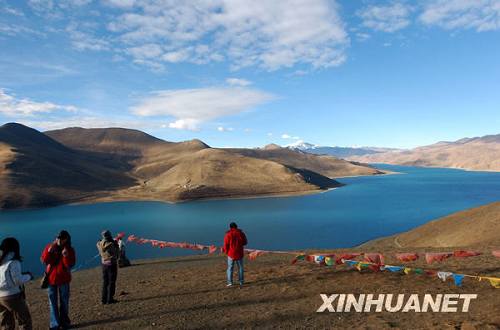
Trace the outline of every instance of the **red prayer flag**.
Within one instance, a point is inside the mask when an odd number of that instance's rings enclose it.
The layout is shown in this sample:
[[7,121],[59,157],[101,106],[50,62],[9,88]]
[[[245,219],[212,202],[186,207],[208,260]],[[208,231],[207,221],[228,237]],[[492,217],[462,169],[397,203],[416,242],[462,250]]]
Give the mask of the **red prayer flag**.
[[418,255],[417,253],[396,253],[396,257],[399,261],[404,262],[409,262],[417,260],[419,256]]
[[453,255],[453,253],[447,252],[443,253],[426,253],[425,255],[426,261],[429,265],[430,264],[436,261],[436,262],[440,262],[445,260]]
[[480,252],[464,250],[457,250],[459,251],[454,251],[453,256],[456,257],[462,258],[464,257],[468,257],[477,256],[483,254]]
[[384,263],[384,258],[382,254],[378,253],[365,253],[364,256],[364,261],[376,264],[377,265],[383,265]]
[[216,252],[217,251],[217,247],[213,245],[212,245],[208,247],[209,251],[209,254],[212,254]]
[[336,259],[336,264],[338,265],[342,264],[342,259],[352,259],[361,255],[361,253],[346,253],[339,255]]

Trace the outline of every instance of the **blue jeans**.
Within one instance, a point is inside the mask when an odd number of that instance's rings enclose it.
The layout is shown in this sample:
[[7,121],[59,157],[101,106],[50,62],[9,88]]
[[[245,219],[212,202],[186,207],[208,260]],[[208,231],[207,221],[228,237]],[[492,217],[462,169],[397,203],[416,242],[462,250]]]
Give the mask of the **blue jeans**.
[[233,281],[233,274],[234,265],[235,263],[238,267],[238,276],[240,285],[244,284],[244,273],[243,262],[243,258],[238,260],[233,260],[232,258],[228,257],[227,262],[228,262],[227,273],[227,283],[232,285]]
[[69,327],[71,323],[69,317],[69,308],[70,288],[69,283],[58,286],[49,285],[48,289],[48,293],[50,309],[50,328],[56,328],[60,327],[64,328]]

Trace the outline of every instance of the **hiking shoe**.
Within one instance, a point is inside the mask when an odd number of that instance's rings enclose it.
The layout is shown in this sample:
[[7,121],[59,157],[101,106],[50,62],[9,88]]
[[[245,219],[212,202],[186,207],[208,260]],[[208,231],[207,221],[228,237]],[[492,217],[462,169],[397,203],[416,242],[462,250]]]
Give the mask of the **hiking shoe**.
[[234,285],[231,283],[229,283],[225,286],[227,287],[231,287]]

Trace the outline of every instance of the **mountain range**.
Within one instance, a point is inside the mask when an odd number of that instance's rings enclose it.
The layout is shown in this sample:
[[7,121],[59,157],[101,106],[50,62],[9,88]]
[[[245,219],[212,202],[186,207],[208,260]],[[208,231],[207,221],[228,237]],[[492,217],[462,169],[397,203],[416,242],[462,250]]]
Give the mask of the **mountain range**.
[[0,208],[40,207],[73,202],[86,202],[124,200],[156,200],[173,202],[205,198],[245,197],[310,193],[342,186],[333,178],[343,176],[380,174],[381,172],[368,166],[326,156],[318,156],[281,148],[273,150],[227,149],[212,148],[198,139],[182,142],[167,142],[140,131],[121,128],[88,129],[70,128],[43,133],[20,124],[10,123],[0,126]]
[[470,170],[495,171],[500,171],[500,134],[480,137],[468,138],[461,139],[453,142],[440,142],[430,145],[416,148],[409,150],[399,150],[372,154],[368,154],[348,157],[348,160],[371,163],[383,163],[414,166],[433,167],[441,167],[458,168]]
[[340,158],[347,158],[353,156],[360,156],[380,153],[401,150],[399,149],[391,148],[369,147],[351,147],[329,146],[321,146],[306,142],[300,141],[295,142],[297,143],[290,144],[285,147],[294,150],[298,150],[314,154],[329,155]]

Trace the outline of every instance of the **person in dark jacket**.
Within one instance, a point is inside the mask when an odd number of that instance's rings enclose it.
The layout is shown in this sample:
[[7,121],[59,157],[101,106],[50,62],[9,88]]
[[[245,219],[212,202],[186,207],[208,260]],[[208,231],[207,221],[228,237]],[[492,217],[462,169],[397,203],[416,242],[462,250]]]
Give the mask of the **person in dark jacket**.
[[20,246],[18,240],[12,237],[8,237],[3,240],[0,246],[0,329],[15,329],[15,323],[17,319],[18,328],[22,330],[32,330],[32,321],[29,309],[27,305],[24,290],[24,284],[33,279],[32,273],[22,273],[21,266]]
[[124,240],[124,233],[119,233],[116,238],[118,245],[119,249],[118,266],[120,268],[132,266],[129,260],[126,255],[126,246]]
[[110,231],[108,230],[102,232],[102,239],[97,244],[97,248],[101,257],[103,282],[101,300],[102,304],[112,304],[117,302],[114,298],[118,268],[117,263],[119,256],[119,248],[118,243],[114,240]]
[[46,272],[48,275],[48,293],[50,309],[50,329],[68,329],[71,325],[69,314],[70,284],[71,280],[71,268],[75,265],[76,259],[75,252],[71,244],[71,235],[63,229],[57,236],[54,242],[48,244],[43,251],[41,258],[42,262],[46,265]]
[[244,250],[244,246],[247,245],[247,239],[245,235],[242,230],[238,229],[237,224],[231,221],[230,226],[230,230],[226,232],[224,239],[223,252],[227,254],[228,258],[227,277],[227,286],[230,287],[233,285],[233,274],[234,264],[238,265],[238,273],[239,283],[241,287],[244,283],[244,271],[243,264]]

